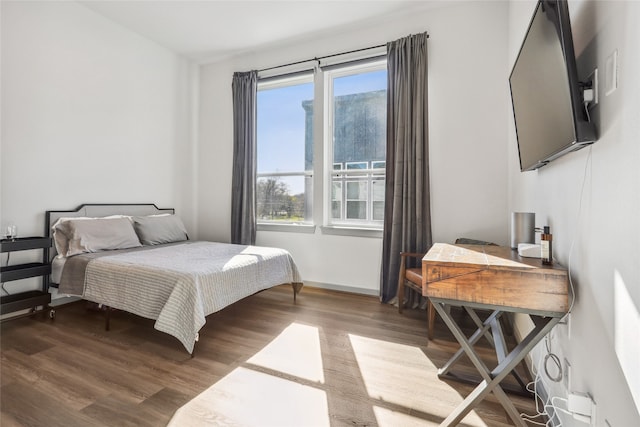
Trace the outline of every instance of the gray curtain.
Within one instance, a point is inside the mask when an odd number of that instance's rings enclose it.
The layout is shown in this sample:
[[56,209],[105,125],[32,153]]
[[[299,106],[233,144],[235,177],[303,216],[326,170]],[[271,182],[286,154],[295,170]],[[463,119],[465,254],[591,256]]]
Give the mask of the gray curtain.
[[231,218],[231,242],[235,244],[255,244],[256,234],[256,204],[255,200],[256,160],[256,145],[257,135],[256,131],[257,101],[257,71],[235,72],[232,80],[233,103],[233,115],[234,139]]
[[385,207],[382,262],[380,292],[382,302],[389,302],[396,297],[400,262],[400,251],[425,253],[432,244],[429,184],[428,132],[427,33],[423,33],[406,37],[387,44],[388,89],[387,100],[387,134]]

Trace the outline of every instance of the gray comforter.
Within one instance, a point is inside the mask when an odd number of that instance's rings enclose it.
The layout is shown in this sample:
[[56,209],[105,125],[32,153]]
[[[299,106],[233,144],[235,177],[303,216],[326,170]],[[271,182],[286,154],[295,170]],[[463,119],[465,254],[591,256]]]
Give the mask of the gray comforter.
[[205,317],[243,298],[265,289],[285,283],[300,283],[301,279],[296,266],[290,254],[282,249],[196,241],[129,250],[79,255],[69,258],[65,264],[59,287],[61,293],[81,296],[85,299],[156,320],[154,327],[177,338],[191,354],[199,331],[206,322]]

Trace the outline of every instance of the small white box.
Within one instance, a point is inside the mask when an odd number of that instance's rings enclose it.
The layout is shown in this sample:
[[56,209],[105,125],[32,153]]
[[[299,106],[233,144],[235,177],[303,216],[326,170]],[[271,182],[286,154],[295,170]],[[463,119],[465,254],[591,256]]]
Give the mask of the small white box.
[[541,244],[518,243],[518,254],[523,257],[536,258],[541,258]]
[[573,392],[569,394],[567,402],[567,409],[574,414],[582,415],[588,417],[592,416],[592,408],[594,404],[592,400],[590,395],[583,393]]

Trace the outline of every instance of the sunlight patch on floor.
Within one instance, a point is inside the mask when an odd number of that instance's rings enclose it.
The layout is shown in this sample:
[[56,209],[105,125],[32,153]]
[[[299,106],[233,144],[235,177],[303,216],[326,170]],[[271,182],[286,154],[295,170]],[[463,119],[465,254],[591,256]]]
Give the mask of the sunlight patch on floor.
[[285,330],[266,346],[247,361],[249,363],[318,383],[324,383],[324,376],[318,327],[309,326],[296,323],[292,323]]
[[[443,382],[437,389],[429,387],[437,373],[437,369],[420,348],[350,334],[349,337],[368,395],[372,398],[398,405],[443,419],[447,417],[458,404],[462,403],[463,398],[457,391]],[[477,426],[487,426],[473,410],[463,421],[467,424]],[[392,418],[389,414],[381,412],[381,416]],[[398,417],[402,414],[393,413],[393,417]],[[382,371],[386,375],[379,375]],[[420,393],[415,392],[420,389]]]
[[330,426],[326,393],[316,388],[299,384],[285,379],[239,367],[185,405],[176,412],[168,426],[173,427],[194,426],[237,425],[274,427],[299,426]]
[[408,427],[424,427],[439,426],[439,422],[433,422],[402,413],[389,410],[385,408],[375,406],[373,408],[377,423],[379,427],[395,427],[399,426]]

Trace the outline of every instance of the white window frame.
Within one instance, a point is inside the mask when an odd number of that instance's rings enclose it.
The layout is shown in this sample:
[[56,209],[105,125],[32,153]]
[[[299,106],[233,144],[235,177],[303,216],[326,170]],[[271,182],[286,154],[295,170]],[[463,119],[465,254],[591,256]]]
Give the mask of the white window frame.
[[[299,75],[287,76],[280,78],[272,78],[262,81],[258,81],[257,88],[258,91],[275,89],[302,84],[313,83],[315,87],[315,79],[313,73],[304,73]],[[295,226],[298,231],[309,232],[309,229],[304,230],[299,226],[308,226],[313,227],[313,217],[308,221],[297,222],[277,220],[266,220],[257,218],[258,230],[277,230],[272,226],[285,226],[276,228],[280,231],[290,225]],[[256,173],[256,185],[258,179],[262,178],[277,177],[288,177],[301,176],[313,179],[313,169],[309,171],[289,171],[285,172],[273,171]],[[311,209],[313,213],[314,203],[313,191],[309,195],[305,190],[305,199],[307,203],[311,203]]]
[[[370,230],[381,230],[383,226],[383,220],[373,220],[373,181],[384,180],[386,172],[384,168],[373,168],[368,163],[366,169],[349,169],[349,163],[345,164],[338,175],[334,169],[333,157],[333,135],[334,111],[333,82],[335,78],[350,76],[375,71],[386,70],[386,58],[374,61],[331,69],[323,72],[323,78],[324,92],[323,96],[324,108],[324,124],[323,128],[324,132],[323,145],[324,169],[323,173],[324,181],[324,188],[329,190],[324,192],[323,204],[323,228],[346,228]],[[367,200],[367,219],[363,221],[359,220],[351,220],[346,218],[347,201],[346,196],[346,181],[366,179],[368,183]],[[344,196],[342,206],[343,215],[339,220],[332,218],[332,185],[334,178],[339,178],[343,182],[342,189]]]
[[[328,125],[334,120],[328,116],[333,114],[332,98],[328,98],[328,93],[333,93],[333,77],[352,75],[371,71],[386,70],[386,58],[379,57],[363,63],[355,63],[351,65],[331,64],[330,69],[315,68],[315,73],[297,74],[280,77],[271,75],[261,76],[265,81],[258,81],[258,90],[269,89],[310,82],[314,83],[313,116],[313,171],[292,172],[280,173],[276,171],[257,174],[257,178],[268,176],[302,175],[311,177],[313,194],[304,196],[309,197],[312,205],[312,223],[290,223],[279,220],[270,221],[260,220],[257,225],[258,231],[280,231],[306,233],[315,233],[316,225],[323,234],[362,237],[381,238],[383,221],[362,222],[358,221],[345,222],[332,220],[332,175],[342,177],[342,192],[346,191],[346,179],[361,179],[365,177],[369,180],[368,191],[368,218],[373,217],[373,181],[383,180],[386,172],[384,168],[372,169],[370,163],[367,169],[347,169],[347,164],[333,164],[333,132]],[[347,208],[344,198],[341,202],[342,212]]]

